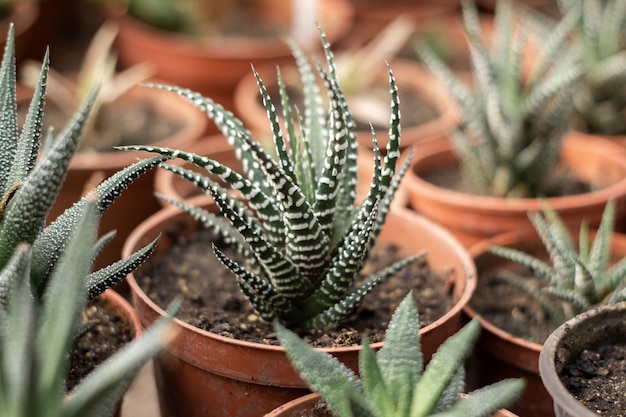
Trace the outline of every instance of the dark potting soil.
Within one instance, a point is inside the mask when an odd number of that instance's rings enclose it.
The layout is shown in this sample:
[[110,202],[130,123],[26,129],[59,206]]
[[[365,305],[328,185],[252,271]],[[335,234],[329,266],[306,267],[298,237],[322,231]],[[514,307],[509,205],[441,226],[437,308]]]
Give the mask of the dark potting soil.
[[[151,299],[161,306],[167,306],[177,295],[182,294],[184,298],[178,317],[182,320],[202,329],[224,336],[259,343],[277,345],[278,343],[271,325],[261,321],[239,289],[235,277],[212,253],[211,243],[216,237],[210,230],[202,229],[186,237],[181,237],[169,251],[149,260],[142,272],[136,274],[138,282]],[[384,333],[392,313],[408,292],[412,290],[420,313],[420,325],[424,326],[439,318],[453,306],[452,288],[445,278],[433,273],[425,262],[416,262],[401,271],[367,295],[355,313],[343,322],[336,330],[317,334],[302,335],[308,343],[320,347],[357,345],[361,343],[361,335],[366,333],[372,342],[383,341]],[[370,255],[370,260],[363,269],[364,274],[378,271],[395,261],[395,248],[388,245],[376,245]],[[224,246],[223,251],[234,260],[242,261],[240,257],[230,248]]]
[[76,339],[71,355],[68,375],[66,379],[66,387],[68,392],[79,383],[86,376],[99,365],[131,341],[134,336],[134,329],[117,315],[109,313],[97,300],[88,303],[82,314],[81,321],[83,325],[89,324],[90,328]]
[[559,376],[566,388],[581,402],[588,408],[602,416],[611,417],[626,417],[626,342],[610,345],[600,345],[593,349],[584,350],[576,361],[564,367]]
[[[470,305],[483,319],[497,327],[521,339],[539,344],[543,344],[546,339],[560,324],[551,320],[539,303],[522,290],[517,287],[498,278],[498,269],[485,273],[479,273],[478,286],[470,301]],[[541,284],[538,278],[529,275],[525,277],[529,285],[537,287]]]

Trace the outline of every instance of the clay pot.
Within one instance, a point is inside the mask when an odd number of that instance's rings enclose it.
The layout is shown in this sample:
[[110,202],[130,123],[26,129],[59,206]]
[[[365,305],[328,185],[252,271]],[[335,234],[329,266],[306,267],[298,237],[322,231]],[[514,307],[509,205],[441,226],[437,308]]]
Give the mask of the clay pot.
[[598,307],[581,314],[569,320],[554,331],[545,342],[539,358],[539,367],[542,380],[554,401],[554,409],[556,417],[592,417],[600,415],[586,407],[568,391],[559,378],[559,374],[564,367],[575,360],[583,350],[603,344],[626,341],[626,302]]
[[[161,208],[153,193],[154,169],[139,177],[103,214],[100,221],[100,232],[105,233],[116,229],[117,235],[98,257],[95,267],[102,267],[120,259],[121,249],[125,239],[133,228],[151,214]],[[64,185],[49,215],[49,219],[54,219],[83,196],[85,192],[92,188],[94,176],[102,175],[103,179],[141,159],[147,158],[147,154],[143,152],[112,151],[108,152],[78,152],[72,159]],[[180,125],[180,129],[171,137],[158,142],[158,146],[167,146],[179,149],[184,149],[190,146],[202,136],[207,128],[208,120],[204,114],[182,98],[170,92],[144,87],[136,87],[120,99],[120,105],[136,102],[141,103],[149,103],[157,113],[173,120]]]
[[[264,416],[267,417],[303,417],[310,414],[304,414],[304,411],[311,410],[316,403],[320,400],[320,395],[316,393],[312,393],[293,400],[277,408]],[[506,410],[502,409],[491,417],[516,417],[516,415]],[[318,417],[332,417],[332,413],[327,413],[327,415],[314,415]]]
[[[265,39],[244,37],[222,37],[214,39],[197,39],[190,36],[163,31],[150,26],[127,14],[118,12],[115,14],[120,26],[116,44],[120,64],[125,68],[144,61],[152,63],[156,69],[155,77],[168,83],[191,89],[213,99],[228,109],[233,110],[232,96],[236,83],[244,76],[250,73],[250,65],[257,67],[266,64],[278,65],[291,62],[291,50],[282,38],[274,37]],[[319,0],[319,16],[317,20],[331,42],[338,40],[350,29],[352,20],[352,8],[348,0]],[[300,46],[304,49],[319,48],[319,40],[317,31],[313,30],[310,39]],[[287,1],[280,5],[280,16],[288,23],[292,17]],[[267,7],[277,7],[276,2],[272,0],[257,0],[264,3],[271,2],[273,6],[260,5],[258,9],[263,10]],[[276,19],[276,14],[269,15]]]
[[[473,389],[493,383],[506,378],[525,378],[526,387],[520,398],[509,408],[521,416],[554,417],[552,399],[540,377],[539,356],[543,345],[524,340],[509,333],[486,320],[481,318],[482,331],[473,354],[468,361],[468,389]],[[480,279],[487,271],[506,265],[509,261],[488,252],[487,248],[492,244],[516,248],[529,253],[545,253],[545,250],[536,232],[522,231],[513,231],[482,241],[469,249],[476,265],[478,277],[477,293],[485,283]],[[616,260],[626,256],[626,235],[615,233],[612,238],[611,253]],[[470,319],[479,315],[469,303],[462,309]]]
[[[441,137],[451,131],[457,126],[459,118],[456,104],[452,100],[443,85],[418,63],[402,59],[394,59],[390,64],[401,96],[400,107],[402,116],[401,148],[405,148]],[[236,113],[240,115],[245,125],[252,129],[270,132],[270,127],[265,109],[262,104],[258,86],[253,74],[241,79],[236,89],[234,97]],[[403,101],[402,96],[409,91],[434,112],[433,118],[419,124],[409,125],[405,121],[410,113],[420,110],[414,110],[415,103]],[[257,70],[270,94],[278,97],[277,75],[276,66],[265,66]],[[299,92],[301,83],[296,67],[292,65],[279,70],[287,86],[290,82]],[[357,131],[358,144],[367,150],[373,148],[370,127]],[[388,142],[388,117],[384,128],[375,127],[379,148],[384,149]],[[373,84],[383,85],[388,92],[388,79],[387,68],[382,62]],[[390,95],[384,98],[384,109],[389,108]],[[352,107],[351,100],[359,100],[346,93],[349,107]]]
[[[439,139],[420,147],[413,158],[412,167],[403,179],[403,186],[407,187],[410,206],[419,213],[444,226],[468,247],[484,239],[512,230],[533,229],[527,215],[528,211],[541,211],[541,201],[537,199],[510,199],[474,195],[443,188],[426,181],[422,175],[437,167],[458,167],[458,161],[452,150],[450,143],[445,139]],[[544,199],[561,217],[566,224],[577,229],[582,219],[586,218],[592,228],[598,225],[606,203],[610,199],[617,200],[617,231],[626,216],[626,161],[621,150],[617,145],[600,140],[590,143],[572,135],[567,135],[564,140],[561,152],[562,160],[577,178],[591,183],[599,189],[591,192],[568,196],[550,198]]]
[[[180,334],[167,353],[155,362],[156,378],[162,412],[166,417],[170,413],[187,416],[242,416],[261,415],[308,392],[307,386],[292,367],[281,347],[240,341],[207,332],[176,319]],[[421,329],[423,357],[428,358],[445,339],[462,327],[461,308],[469,299],[475,285],[474,267],[469,256],[459,243],[445,231],[422,217],[414,215],[406,210],[392,210],[379,238],[381,242],[395,240],[401,235],[403,240],[397,243],[410,255],[424,249],[428,251],[428,261],[435,270],[452,272],[454,307],[439,319]],[[156,258],[173,244],[177,236],[193,233],[199,227],[196,221],[175,207],[169,207],[148,218],[130,234],[122,254],[128,254],[161,233],[161,239],[152,259]],[[164,314],[163,309],[152,301],[137,283],[134,273],[128,277],[134,304],[144,325],[148,325]],[[358,346],[324,349],[355,370],[358,365]],[[187,203],[217,210],[211,197],[198,195]],[[379,348],[381,343],[372,345]],[[142,267],[135,273],[141,273]]]

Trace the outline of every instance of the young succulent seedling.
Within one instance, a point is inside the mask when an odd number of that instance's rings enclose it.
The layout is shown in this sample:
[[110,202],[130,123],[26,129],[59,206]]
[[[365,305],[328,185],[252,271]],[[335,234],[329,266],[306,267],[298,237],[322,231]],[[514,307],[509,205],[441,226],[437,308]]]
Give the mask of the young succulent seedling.
[[[498,1],[494,27],[490,46],[482,29],[474,1],[464,0],[462,4],[463,18],[472,65],[473,85],[469,86],[443,62],[431,48],[424,44],[415,46],[419,58],[447,88],[459,107],[463,119],[458,129],[451,133],[450,138],[454,151],[460,161],[462,178],[473,193],[502,197],[538,197],[551,195],[562,177],[558,168],[562,139],[573,113],[571,100],[572,94],[582,73],[578,60],[577,48],[569,48],[566,42],[577,21],[581,9],[575,8],[544,38],[532,43],[528,40],[537,24],[533,14],[517,15],[510,1]],[[528,54],[535,49],[531,69],[527,68]]]
[[626,2],[619,0],[602,1],[598,0],[559,0],[559,6],[564,13],[568,13],[570,9],[582,6],[583,12],[579,16],[574,38],[575,44],[582,49],[581,61],[585,72],[581,84],[574,96],[574,103],[577,115],[574,119],[576,128],[590,132],[609,135],[626,134],[626,118],[624,114],[626,107],[626,91],[623,86],[626,81],[626,51],[625,46],[626,38],[624,30],[626,23]]
[[15,74],[14,29],[11,25],[0,70],[0,190],[3,196],[0,202],[0,364],[0,414],[5,417],[35,417],[110,416],[142,365],[161,350],[175,336],[164,320],[88,376],[68,394],[65,390],[71,347],[82,329],[80,317],[87,300],[96,296],[123,278],[144,260],[152,251],[156,242],[151,243],[128,258],[95,272],[91,272],[93,261],[112,234],[95,241],[99,216],[134,179],[166,158],[159,157],[137,163],[105,181],[46,227],[47,216],[60,190],[93,98],[93,94],[66,128],[54,139],[49,134],[46,149],[40,149],[42,120],[47,70],[47,54],[24,127],[18,129]]
[[148,146],[128,146],[121,149],[143,150],[182,158],[204,168],[240,192],[242,199],[237,198],[209,178],[184,169],[165,165],[170,170],[192,181],[214,197],[224,215],[218,215],[175,202],[222,236],[227,243],[235,246],[247,262],[241,265],[228,258],[215,246],[214,251],[220,260],[235,273],[240,287],[262,319],[270,322],[275,318],[304,330],[333,327],[353,310],[369,291],[401,268],[426,255],[421,253],[395,263],[354,289],[354,284],[382,227],[402,175],[407,169],[409,157],[396,176],[396,163],[399,156],[400,124],[397,87],[389,69],[392,112],[389,133],[390,138],[382,163],[374,132],[373,178],[369,191],[360,204],[356,204],[357,164],[356,129],[338,81],[332,54],[325,36],[321,33],[328,68],[317,65],[328,96],[329,109],[324,109],[315,75],[305,56],[294,46],[294,54],[303,81],[304,113],[292,110],[280,75],[279,82],[286,126],[284,133],[273,103],[261,79],[256,75],[273,133],[276,158],[267,153],[238,119],[211,100],[193,92],[173,87],[161,86],[186,98],[208,114],[234,147],[242,163],[245,176],[214,160],[182,151]]
[[592,240],[586,222],[581,223],[577,247],[570,232],[554,210],[547,206],[540,212],[532,212],[529,216],[549,256],[549,263],[536,256],[517,249],[499,246],[490,246],[490,252],[525,266],[542,281],[543,285],[539,288],[528,285],[527,280],[512,272],[502,272],[502,278],[525,291],[540,303],[551,318],[559,324],[599,303],[621,301],[626,299],[626,257],[611,266],[611,243],[615,214],[615,202],[612,200],[607,203],[599,227]]
[[[45,143],[46,147],[41,147],[43,110],[48,66],[48,53],[45,60],[24,125],[19,129],[17,117],[14,40],[14,31],[11,26],[0,71],[0,178],[0,268],[4,268],[18,246],[24,242],[32,246],[32,265],[30,271],[31,288],[37,297],[42,297],[61,254],[72,236],[85,205],[85,198],[81,199],[47,225],[48,215],[60,191],[95,94],[93,92],[82,108],[57,137],[51,131]],[[121,280],[149,256],[156,245],[155,241],[130,256],[89,274],[83,282],[91,299]],[[135,179],[168,158],[160,156],[138,162],[120,171],[98,185],[96,189],[96,205],[99,215],[108,208],[114,201]],[[0,276],[0,304],[5,303],[12,283],[9,276]],[[94,257],[115,236],[113,232],[105,235],[97,242]]]
[[446,340],[439,348],[422,372],[423,362],[420,344],[418,312],[410,293],[397,308],[390,321],[382,348],[377,352],[369,345],[368,338],[364,337],[359,356],[359,367],[360,377],[335,358],[308,345],[298,336],[275,322],[275,328],[279,339],[293,365],[314,392],[318,392],[336,417],[391,417],[454,416],[465,417],[492,416],[498,409],[509,405],[520,395],[524,385],[523,379],[505,380],[473,392],[461,400],[460,395],[464,387],[464,363],[478,336],[481,327],[477,318],[473,320],[457,333]]

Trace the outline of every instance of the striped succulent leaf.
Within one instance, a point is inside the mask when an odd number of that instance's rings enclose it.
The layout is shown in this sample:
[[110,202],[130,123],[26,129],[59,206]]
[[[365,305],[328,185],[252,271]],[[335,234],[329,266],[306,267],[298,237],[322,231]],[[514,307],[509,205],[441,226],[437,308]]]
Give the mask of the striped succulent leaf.
[[[120,149],[147,151],[183,159],[201,167],[228,185],[224,187],[206,175],[164,164],[165,168],[197,185],[214,198],[230,227],[218,216],[180,202],[176,204],[186,210],[206,226],[215,229],[226,241],[235,246],[248,262],[239,266],[215,247],[215,253],[235,274],[242,290],[261,317],[268,321],[278,318],[285,323],[305,330],[332,327],[353,311],[367,293],[402,267],[425,256],[419,254],[402,261],[356,286],[355,282],[383,225],[395,192],[410,160],[396,171],[400,140],[400,118],[397,88],[391,68],[389,74],[392,112],[389,131],[390,140],[382,157],[373,131],[374,157],[374,172],[369,191],[361,203],[356,204],[357,165],[356,127],[338,81],[331,48],[322,32],[326,66],[318,63],[316,78],[313,68],[301,51],[294,46],[294,56],[303,83],[304,109],[293,109],[279,72],[278,78],[283,114],[279,115],[263,80],[254,72],[273,135],[276,156],[270,155],[251,135],[239,120],[215,102],[189,90],[163,85],[154,86],[179,94],[207,113],[234,147],[244,167],[240,175],[217,161],[184,151],[150,146],[127,146]],[[227,187],[241,192],[241,200],[232,196]],[[324,87],[326,97],[322,98],[319,80]]]
[[517,249],[500,246],[490,246],[490,252],[524,266],[534,273],[536,277],[543,281],[540,290],[526,285],[524,278],[512,272],[506,273],[504,279],[525,291],[542,305],[550,317],[560,323],[597,304],[621,300],[626,292],[626,257],[611,265],[611,240],[615,218],[615,203],[612,199],[606,206],[599,226],[592,240],[586,223],[581,224],[577,244],[573,239],[570,233],[556,212],[546,205],[541,213],[533,213],[529,215],[549,257],[549,262],[541,260],[537,254],[526,253]]
[[[53,271],[74,233],[85,206],[85,197],[48,225],[48,215],[63,185],[71,158],[74,154],[88,114],[98,92],[94,91],[74,117],[52,142],[42,146],[42,121],[49,61],[47,52],[23,127],[18,127],[15,71],[14,30],[11,26],[1,66],[0,81],[0,106],[3,110],[0,121],[0,184],[0,268],[7,267],[17,247],[23,243],[29,244],[32,255],[30,274],[30,287],[37,298],[42,296]],[[139,176],[168,159],[162,155],[133,164],[103,182],[93,191],[98,216]],[[90,295],[94,297],[120,280],[147,257],[157,242],[153,242],[132,256],[94,273],[84,283]],[[13,284],[7,281],[16,274],[7,274],[0,277],[0,287],[9,288]],[[100,250],[106,239],[98,243]]]
[[[575,7],[569,17],[561,22],[541,40],[530,43],[539,25],[538,20],[532,13],[523,14],[514,8],[511,1],[498,1],[493,32],[490,45],[483,31],[475,3],[471,0],[464,0],[463,5],[463,21],[466,32],[472,67],[473,85],[469,86],[447,67],[427,44],[416,46],[416,52],[421,60],[448,89],[460,108],[464,120],[451,136],[451,143],[460,162],[463,178],[472,191],[478,194],[505,197],[538,197],[552,194],[562,178],[562,173],[556,169],[560,156],[561,141],[573,113],[572,96],[584,71],[577,59],[578,48],[567,48],[568,37],[574,29],[575,15],[581,11]],[[526,68],[529,46],[538,51],[532,68]],[[546,56],[544,48],[550,51],[550,56]]]
[[410,293],[398,307],[393,315],[386,332],[384,345],[378,352],[374,351],[365,336],[359,356],[359,377],[335,358],[308,345],[298,336],[275,321],[277,335],[291,362],[312,390],[319,393],[337,417],[360,416],[372,416],[423,417],[432,415],[461,416],[491,416],[497,409],[507,406],[520,395],[524,385],[522,380],[506,380],[474,391],[465,399],[459,398],[463,388],[463,364],[477,339],[480,329],[478,320],[473,320],[457,333],[446,340],[423,371],[420,344],[418,312]]

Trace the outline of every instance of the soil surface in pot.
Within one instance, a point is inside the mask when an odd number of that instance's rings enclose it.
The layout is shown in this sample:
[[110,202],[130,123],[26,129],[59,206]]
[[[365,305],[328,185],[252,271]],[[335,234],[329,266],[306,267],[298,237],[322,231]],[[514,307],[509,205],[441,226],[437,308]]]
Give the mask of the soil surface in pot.
[[83,326],[90,326],[76,340],[71,354],[70,365],[66,382],[66,387],[69,392],[74,387],[95,368],[116,352],[120,350],[134,338],[134,329],[120,317],[109,312],[96,300],[88,303],[82,314],[81,321]]
[[[541,305],[521,289],[501,279],[497,269],[480,274],[478,281],[478,287],[470,300],[470,305],[484,320],[509,333],[526,341],[543,344],[546,339],[560,324],[550,319]],[[525,273],[524,277],[528,285],[537,288],[542,284],[539,279]],[[523,272],[521,266],[518,274]]]
[[[442,165],[430,169],[426,172],[418,174],[422,179],[439,187],[459,192],[470,194],[478,194],[472,191],[472,186],[463,179],[461,171],[458,165]],[[589,192],[603,187],[606,185],[596,184],[591,184],[583,181],[568,174],[565,167],[557,167],[554,171],[564,175],[563,180],[552,194],[543,197],[552,197],[574,195]]]
[[588,408],[602,416],[613,417],[622,417],[626,415],[626,342],[613,344],[601,345],[589,350],[584,350],[576,361],[564,367],[559,376],[566,388],[581,402]]
[[[215,240],[214,233],[206,229],[201,229],[186,237],[181,237],[169,251],[151,259],[142,273],[136,273],[137,281],[146,293],[158,306],[167,306],[179,293],[185,297],[178,317],[194,326],[224,336],[259,343],[278,345],[272,326],[260,320],[238,287],[235,277],[212,253],[211,242]],[[382,341],[392,312],[412,288],[420,315],[420,323],[423,327],[444,315],[455,304],[452,295],[452,284],[448,284],[446,278],[436,274],[423,262],[416,262],[401,271],[367,295],[359,308],[334,331],[316,334],[302,335],[312,346],[323,347],[348,346],[361,344],[361,334],[367,334],[371,342]],[[395,248],[388,245],[377,245],[370,254],[370,262],[362,269],[366,273],[376,272],[393,262],[397,256]],[[229,247],[216,243],[232,259],[240,261],[240,257]]]

